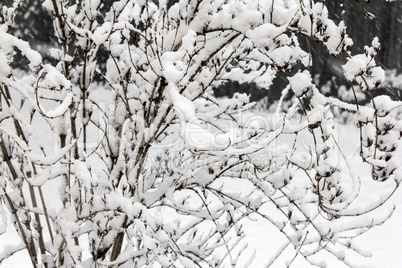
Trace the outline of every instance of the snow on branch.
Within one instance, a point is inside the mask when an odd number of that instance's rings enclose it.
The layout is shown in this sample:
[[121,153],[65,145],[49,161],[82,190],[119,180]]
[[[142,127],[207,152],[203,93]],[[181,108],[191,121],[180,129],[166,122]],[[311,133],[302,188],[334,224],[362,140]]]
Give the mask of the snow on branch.
[[[381,47],[377,38],[358,55],[351,54],[352,39],[347,35],[345,22],[334,23],[323,1],[303,0],[240,1],[236,0],[158,1],[86,1],[46,0],[41,6],[52,15],[54,33],[59,43],[48,51],[53,61],[45,62],[28,44],[9,33],[18,3],[3,9],[3,19],[0,23],[0,111],[0,211],[18,232],[20,243],[0,252],[1,260],[9,258],[16,252],[26,248],[32,267],[238,267],[252,265],[256,255],[251,243],[247,243],[248,223],[255,221],[278,234],[278,247],[269,254],[267,265],[275,267],[284,259],[288,266],[298,259],[307,265],[324,267],[326,257],[331,256],[350,267],[354,265],[347,252],[352,251],[363,257],[369,255],[351,240],[383,222],[393,213],[373,214],[376,210],[382,211],[401,182],[402,174],[396,149],[401,137],[402,123],[394,117],[401,103],[373,93],[386,74],[373,60]],[[318,42],[337,61],[352,89],[347,101],[323,94],[315,85],[311,71],[313,50],[302,48],[301,40]],[[258,115],[248,94],[235,93],[232,97],[216,98],[214,91],[229,82],[255,83],[265,95],[271,95],[276,76],[282,76],[288,81],[275,108]],[[358,159],[339,142],[339,130],[351,127],[337,123],[337,108],[353,115],[355,119],[350,138],[357,145]],[[28,61],[30,73],[21,73],[11,65],[18,50]],[[376,198],[364,199],[364,186],[374,184],[379,189]],[[363,106],[358,98],[361,90],[368,94],[371,102]],[[355,164],[369,172],[356,175]],[[362,200],[369,200],[369,204],[361,205]]]

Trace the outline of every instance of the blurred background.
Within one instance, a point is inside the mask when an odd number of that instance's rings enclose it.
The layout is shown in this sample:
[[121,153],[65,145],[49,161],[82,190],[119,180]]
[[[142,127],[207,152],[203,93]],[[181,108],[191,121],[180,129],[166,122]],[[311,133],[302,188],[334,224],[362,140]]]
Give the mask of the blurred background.
[[[370,46],[374,37],[378,37],[382,47],[376,58],[377,63],[386,70],[386,79],[379,89],[375,90],[374,94],[386,94],[395,100],[402,100],[402,70],[401,66],[402,60],[402,1],[387,2],[383,0],[369,1],[333,0],[324,1],[329,9],[329,17],[339,23],[343,18],[346,23],[348,35],[353,39],[354,45],[351,49],[353,54],[362,53],[365,45]],[[46,61],[51,61],[48,49],[54,47],[58,47],[57,38],[54,34],[50,12],[42,7],[43,0],[24,0],[16,16],[14,27],[11,31],[18,37],[30,43],[31,47],[40,52]],[[310,42],[313,59],[312,70],[315,83],[322,92],[326,94],[339,97],[347,102],[352,94],[348,94],[350,86],[343,76],[341,68],[335,59],[318,44],[312,41]],[[246,84],[240,85],[234,82],[225,84],[215,91],[216,96],[232,96],[234,92],[240,92],[249,93],[252,101],[260,101],[267,108],[280,97],[281,91],[287,83],[284,77],[279,74],[272,85],[268,90],[260,88],[253,84]],[[23,57],[17,54],[14,66],[23,69],[28,69]],[[100,58],[99,68],[104,70],[107,56],[105,52]],[[14,0],[0,0],[0,10],[3,5],[11,6]],[[363,92],[358,96],[361,102],[368,102],[367,96]],[[308,48],[305,38],[300,38],[300,42],[307,52]],[[105,7],[110,6],[115,0],[106,0]],[[179,0],[169,0],[169,7]]]

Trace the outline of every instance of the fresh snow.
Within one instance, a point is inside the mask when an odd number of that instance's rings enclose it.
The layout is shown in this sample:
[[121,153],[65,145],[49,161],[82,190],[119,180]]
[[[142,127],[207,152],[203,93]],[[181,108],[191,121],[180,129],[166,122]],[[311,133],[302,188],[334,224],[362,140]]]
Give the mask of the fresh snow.
[[[330,18],[324,2],[291,0],[263,1],[179,1],[167,10],[168,1],[114,1],[112,7],[101,6],[101,0],[83,1],[75,5],[56,1],[44,1],[43,6],[63,21],[55,20],[54,27],[60,45],[48,51],[58,64],[44,64],[39,53],[31,49],[28,43],[8,33],[19,1],[14,1],[13,7],[3,7],[0,44],[1,132],[2,175],[0,194],[4,203],[1,207],[0,257],[8,258],[2,265],[30,266],[24,249],[10,257],[13,250],[23,249],[10,212],[17,210],[18,218],[32,225],[34,238],[27,226],[26,234],[38,245],[43,237],[48,254],[37,254],[40,263],[65,261],[64,266],[91,267],[95,265],[117,265],[127,261],[155,267],[180,264],[188,268],[196,264],[213,266],[222,259],[221,267],[235,266],[276,267],[280,265],[306,267],[307,260],[320,266],[339,266],[342,260],[350,267],[366,267],[373,262],[360,256],[373,256],[364,245],[372,240],[365,235],[359,237],[361,244],[351,238],[383,222],[394,210],[393,204],[400,191],[390,198],[402,179],[400,151],[394,152],[401,135],[402,124],[394,112],[401,104],[386,97],[377,97],[365,106],[355,103],[355,93],[341,99],[315,87],[310,73],[311,55],[300,47],[299,38],[308,38],[322,44],[331,55],[340,58],[343,65],[339,67],[354,88],[364,95],[382,82],[394,84],[397,77],[387,81],[383,70],[375,65],[374,57],[381,47],[377,38],[359,54],[354,55],[348,50],[352,44],[343,21],[337,24]],[[248,95],[236,93],[231,98],[217,99],[212,91],[227,81],[249,83],[268,88],[279,73],[285,74],[290,83],[284,89],[274,114],[264,111],[257,115]],[[102,249],[110,248],[120,231],[124,231],[124,245],[116,261],[92,258]],[[18,50],[27,61],[30,71],[21,75],[9,66]],[[352,126],[339,124],[340,117],[335,114],[337,108],[345,110],[355,119]],[[106,72],[97,69],[101,48],[107,52]],[[41,197],[42,189],[45,201],[34,206],[32,196]],[[105,83],[100,87],[94,81],[96,71]],[[42,236],[35,218],[28,218],[36,214],[45,232]],[[373,247],[373,254],[383,255],[381,248]],[[400,240],[398,230],[387,230]],[[49,228],[46,223],[47,215],[51,218]],[[398,206],[394,215],[401,215]]]
[[[368,253],[371,257],[364,259],[356,258],[355,264],[361,265],[356,267],[377,267],[398,268],[402,266],[402,258],[399,257],[402,250],[402,233],[400,225],[402,221],[402,207],[399,200],[402,200],[402,191],[398,190],[387,202],[386,206],[374,212],[373,216],[377,215],[383,215],[391,211],[394,204],[396,207],[391,218],[383,224],[358,238],[352,243],[360,245],[360,249]],[[260,268],[265,267],[270,260],[267,256],[274,256],[276,251],[282,250],[282,247],[287,245],[286,239],[279,233],[275,227],[262,220],[250,220],[244,227],[246,234],[246,242],[250,244],[246,251],[248,255],[240,259],[238,264],[245,263],[255,250],[255,259],[251,264],[253,268]],[[369,177],[370,173],[361,162],[356,154],[351,163],[354,173],[364,181],[362,186],[363,196],[357,201],[356,208],[360,206],[364,207],[373,199],[381,199],[377,194],[381,188],[387,187],[386,183],[376,182],[372,181]],[[340,145],[346,149],[346,153],[354,153],[356,148],[356,141],[350,137],[356,137],[357,131],[353,126],[347,126],[338,132]],[[6,234],[0,237],[0,251],[3,255],[7,254],[7,250],[21,246],[20,241],[14,229],[9,225]],[[7,268],[32,267],[27,253],[23,250],[0,264],[0,268]],[[293,253],[289,248],[289,244],[279,259],[274,261],[271,267],[282,267],[283,261],[293,257]],[[302,166],[309,164],[308,157],[310,155],[301,153],[293,156],[292,160]],[[45,195],[49,200],[58,199],[58,192],[53,190],[56,188],[53,183],[46,188]],[[87,177],[88,168],[82,163],[77,163],[75,172],[77,176]],[[341,265],[336,259],[331,256],[327,256],[326,261],[327,267],[331,268],[346,267]],[[292,267],[309,267],[301,256],[297,256],[292,264]],[[233,188],[234,191],[249,191],[243,186],[237,189]],[[346,225],[336,227],[339,228],[352,228],[351,222]],[[122,203],[116,199],[110,199],[110,201],[115,200],[117,206]],[[149,246],[152,247],[152,242],[148,240]],[[398,156],[402,156],[402,152],[399,152]],[[137,211],[142,208],[136,208]],[[360,225],[356,221],[355,224]],[[11,243],[11,247],[7,245]]]

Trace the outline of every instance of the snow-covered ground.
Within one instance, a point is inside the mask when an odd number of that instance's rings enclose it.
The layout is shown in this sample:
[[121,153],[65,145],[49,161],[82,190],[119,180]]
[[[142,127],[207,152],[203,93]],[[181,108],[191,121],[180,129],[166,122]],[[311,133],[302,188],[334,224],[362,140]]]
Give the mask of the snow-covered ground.
[[[396,268],[402,267],[402,189],[399,189],[387,203],[385,206],[375,211],[376,215],[380,215],[389,212],[395,203],[396,208],[390,219],[381,226],[376,227],[355,240],[360,246],[361,250],[372,253],[372,257],[364,259],[356,258],[355,262],[358,267],[373,267]],[[247,235],[246,242],[249,242],[249,249],[251,255],[253,249],[256,249],[256,258],[250,267],[261,268],[266,266],[270,259],[281,247],[286,242],[276,228],[269,225],[265,222],[259,221],[249,221],[249,223],[245,228]],[[358,153],[353,157],[351,168],[362,180],[362,197],[356,201],[357,205],[363,205],[371,200],[379,198],[379,193],[383,187],[387,187],[390,182],[376,182],[368,177],[370,171],[359,161]],[[339,132],[339,143],[347,152],[352,154],[356,151],[358,143],[358,136],[355,128],[351,126],[342,126]],[[2,263],[0,266],[2,268],[32,267],[28,255],[25,251],[21,251]],[[0,236],[0,251],[21,243],[14,228],[8,227],[7,232]],[[294,255],[294,251],[287,248],[284,252],[270,267],[287,267],[285,264],[286,260],[292,259]],[[327,265],[334,268],[343,267],[339,261],[330,256],[324,257]],[[309,267],[305,260],[301,256],[297,256],[292,263],[291,267]],[[48,201],[55,200],[50,194],[51,192],[56,193],[56,191],[49,191],[47,194]],[[402,166],[402,151],[400,147],[398,155]],[[56,186],[47,187],[50,189]]]
[[[360,249],[371,254],[372,256],[364,259],[360,258],[355,259],[353,267],[375,267],[398,268],[402,266],[402,189],[398,189],[394,195],[389,199],[385,205],[374,212],[374,215],[383,215],[391,210],[395,204],[395,210],[390,219],[380,226],[374,228],[354,240],[356,244],[360,245]],[[355,201],[355,206],[359,205],[363,206],[373,200],[379,199],[383,189],[393,183],[389,182],[377,182],[372,180],[369,176],[370,171],[360,160],[356,152],[358,144],[358,134],[353,126],[342,126],[339,132],[339,142],[343,149],[348,153],[354,154],[351,167],[355,174],[361,178],[362,182],[362,196]],[[272,252],[276,252],[285,241],[277,231],[276,229],[269,226],[259,224],[259,222],[252,222],[247,228],[249,245],[256,249],[256,259],[253,263],[252,267],[264,267],[269,260],[268,256],[272,256]],[[289,253],[285,252],[279,259],[275,261],[271,267],[288,267],[283,263],[294,257],[294,251],[289,250]],[[330,268],[347,267],[331,256],[324,260]],[[305,260],[301,256],[297,256],[290,267],[309,267]],[[398,148],[398,160],[402,164],[402,148]]]

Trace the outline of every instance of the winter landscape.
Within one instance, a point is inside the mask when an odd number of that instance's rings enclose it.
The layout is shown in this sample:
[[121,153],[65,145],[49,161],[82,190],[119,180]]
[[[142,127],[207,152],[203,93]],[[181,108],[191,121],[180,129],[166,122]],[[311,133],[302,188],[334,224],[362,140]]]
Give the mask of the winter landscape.
[[402,191],[399,186],[402,179],[402,143],[401,6],[401,1],[341,1],[337,4],[310,0],[188,0],[174,1],[128,0],[5,0],[0,5],[0,250],[0,267],[356,267],[402,267]]

